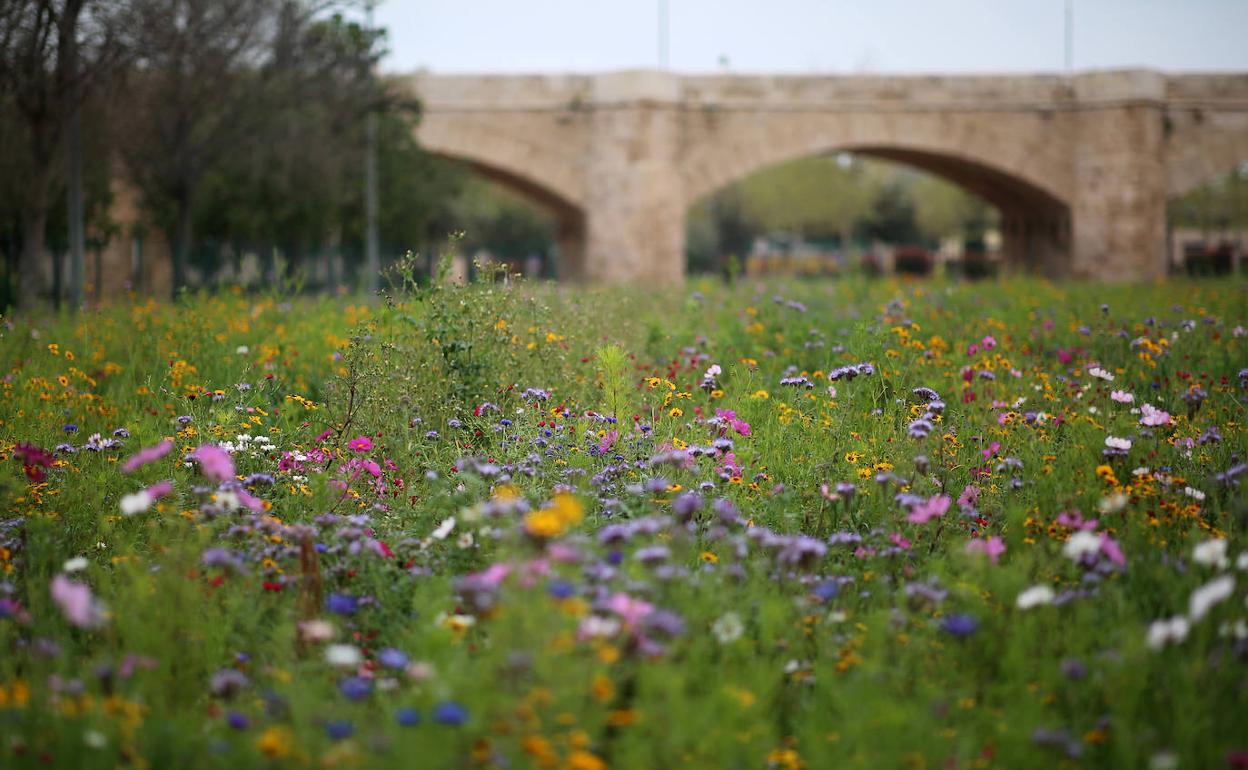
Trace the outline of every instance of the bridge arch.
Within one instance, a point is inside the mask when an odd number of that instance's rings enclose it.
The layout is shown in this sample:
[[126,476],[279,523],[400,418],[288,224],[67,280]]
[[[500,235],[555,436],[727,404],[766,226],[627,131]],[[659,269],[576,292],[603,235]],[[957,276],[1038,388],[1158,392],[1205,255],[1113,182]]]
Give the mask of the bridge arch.
[[991,127],[991,116],[982,119],[985,125],[953,126],[943,120],[934,132],[921,116],[901,130],[882,130],[866,121],[842,120],[819,126],[817,120],[779,130],[756,124],[693,151],[684,177],[687,206],[763,168],[806,157],[835,152],[850,152],[912,166],[956,184],[986,200],[1002,214],[1003,256],[1010,266],[1056,275],[1066,272],[1071,238],[1071,222],[1068,160],[1057,156],[1042,144],[1020,148],[1019,132],[1007,138]]
[[416,130],[419,143],[427,152],[465,164],[479,174],[512,190],[549,213],[555,220],[560,279],[578,277],[584,269],[586,222],[584,178],[565,150],[550,142],[540,127],[531,132],[518,131],[514,124],[500,126],[497,122],[468,114],[427,116]]

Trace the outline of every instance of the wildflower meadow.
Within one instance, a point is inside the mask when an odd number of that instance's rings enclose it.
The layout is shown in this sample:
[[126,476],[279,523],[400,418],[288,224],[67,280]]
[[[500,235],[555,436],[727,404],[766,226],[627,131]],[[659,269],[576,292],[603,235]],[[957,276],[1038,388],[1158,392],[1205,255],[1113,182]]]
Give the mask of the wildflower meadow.
[[867,280],[692,283],[684,289],[594,289],[495,281],[488,275],[467,287],[396,284],[379,299],[215,293],[68,315],[8,319],[4,328],[0,434],[0,767],[835,768],[1248,768],[1248,414],[1248,286],[1231,280],[1122,286],[1007,280],[971,285]]

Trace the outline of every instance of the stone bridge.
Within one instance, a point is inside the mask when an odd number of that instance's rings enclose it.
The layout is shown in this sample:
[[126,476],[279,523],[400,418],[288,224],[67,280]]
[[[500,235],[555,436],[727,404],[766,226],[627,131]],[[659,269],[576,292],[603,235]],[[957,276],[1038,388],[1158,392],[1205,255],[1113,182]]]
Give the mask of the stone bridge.
[[1060,76],[682,76],[652,70],[590,75],[477,76],[421,74],[400,78],[406,90],[424,102],[418,139],[429,151],[464,161],[548,207],[559,224],[560,278],[601,283],[678,284],[684,279],[684,213],[696,201],[764,167],[813,154],[846,151],[897,161],[937,174],[985,198],[1002,212],[1004,258],[1013,268],[1057,276],[1139,281],[1165,275],[1165,202],[1248,160],[1248,74],[1173,75],[1131,70]]

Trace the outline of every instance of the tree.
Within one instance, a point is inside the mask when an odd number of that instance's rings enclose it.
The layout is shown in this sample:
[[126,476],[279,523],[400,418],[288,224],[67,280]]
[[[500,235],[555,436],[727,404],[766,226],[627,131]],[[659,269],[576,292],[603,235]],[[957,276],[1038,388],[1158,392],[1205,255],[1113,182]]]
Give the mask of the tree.
[[[44,252],[51,195],[62,154],[62,142],[72,116],[77,114],[86,95],[122,61],[126,49],[118,37],[125,3],[81,0],[0,0],[0,95],[0,107],[18,116],[14,137],[29,158],[21,203],[21,244],[17,267],[19,304],[29,306],[45,295]],[[81,188],[81,163],[77,163],[73,186]],[[82,209],[78,209],[76,226],[81,227]]]

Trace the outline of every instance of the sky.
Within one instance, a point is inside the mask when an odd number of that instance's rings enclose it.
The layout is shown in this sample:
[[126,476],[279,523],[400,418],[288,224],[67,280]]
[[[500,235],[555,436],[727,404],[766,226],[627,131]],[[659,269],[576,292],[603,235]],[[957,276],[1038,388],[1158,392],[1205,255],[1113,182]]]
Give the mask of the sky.
[[[660,7],[667,4],[668,68],[678,72],[792,73],[797,74],[1028,72],[1062,72],[1065,68],[1065,0],[380,0],[375,20],[389,29],[389,54],[382,67],[391,73],[424,69],[444,73],[586,72],[660,67]],[[1074,70],[1140,67],[1169,71],[1248,71],[1248,0],[1070,0],[1073,10],[1072,58]]]

